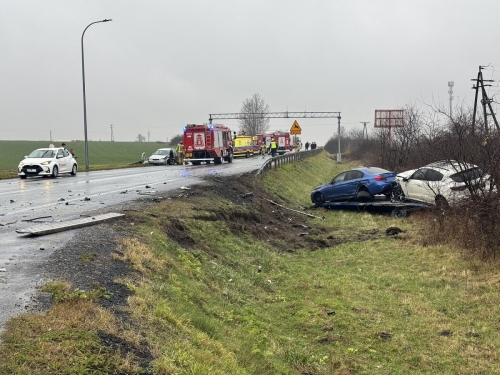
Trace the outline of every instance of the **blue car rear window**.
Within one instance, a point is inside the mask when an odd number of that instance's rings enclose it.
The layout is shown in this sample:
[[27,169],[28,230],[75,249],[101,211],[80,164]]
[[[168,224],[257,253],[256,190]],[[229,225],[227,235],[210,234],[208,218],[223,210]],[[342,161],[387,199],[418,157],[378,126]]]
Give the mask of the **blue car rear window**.
[[389,173],[389,171],[381,168],[373,167],[366,167],[368,168],[363,168],[363,170],[370,174],[378,174]]

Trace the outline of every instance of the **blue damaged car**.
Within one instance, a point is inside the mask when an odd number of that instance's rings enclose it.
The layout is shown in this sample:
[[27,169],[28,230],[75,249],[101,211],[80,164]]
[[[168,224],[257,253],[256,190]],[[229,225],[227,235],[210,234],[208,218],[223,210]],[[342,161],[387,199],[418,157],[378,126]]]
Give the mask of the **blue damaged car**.
[[311,191],[311,198],[312,202],[318,205],[328,201],[345,201],[349,200],[368,201],[372,200],[375,195],[384,195],[389,199],[392,189],[393,183],[397,174],[396,172],[392,172],[378,167],[362,167],[346,171],[339,174],[329,182],[315,188]]

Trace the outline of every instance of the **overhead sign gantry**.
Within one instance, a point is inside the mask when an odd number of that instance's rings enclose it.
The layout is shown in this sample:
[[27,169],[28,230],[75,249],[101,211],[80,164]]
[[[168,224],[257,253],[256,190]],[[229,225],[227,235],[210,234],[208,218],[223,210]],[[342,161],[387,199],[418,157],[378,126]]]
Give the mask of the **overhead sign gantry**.
[[258,117],[263,118],[337,118],[338,122],[338,145],[337,162],[341,162],[340,141],[340,128],[341,112],[292,112],[286,111],[284,112],[251,113],[240,112],[238,113],[229,113],[209,114],[209,123],[211,124],[213,119],[234,119],[241,120]]

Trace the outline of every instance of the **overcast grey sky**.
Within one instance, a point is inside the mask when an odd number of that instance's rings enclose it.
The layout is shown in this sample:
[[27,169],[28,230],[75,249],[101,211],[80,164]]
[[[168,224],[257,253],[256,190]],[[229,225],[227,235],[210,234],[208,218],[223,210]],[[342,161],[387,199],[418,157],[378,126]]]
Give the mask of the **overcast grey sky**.
[[[86,31],[84,39],[89,140],[109,140],[112,123],[115,141],[134,141],[139,133],[150,136],[150,141],[166,140],[181,132],[184,124],[208,122],[208,113],[240,112],[243,100],[259,92],[273,111],[341,111],[341,125],[348,130],[363,128],[360,122],[369,121],[373,127],[375,109],[392,109],[411,102],[438,101],[448,105],[448,81],[454,81],[455,104],[459,101],[472,106],[474,97],[471,79],[476,77],[479,65],[492,65],[484,73],[485,79],[500,79],[500,53],[496,44],[500,38],[498,23],[500,1],[466,0],[203,0],[166,1],[151,0],[59,0],[0,0],[0,139],[49,140],[50,130],[54,140],[84,139],[80,36],[90,22],[111,18],[112,22],[94,24]],[[303,130],[302,139],[323,144],[337,129],[337,119],[297,119]],[[271,129],[288,130],[295,119],[271,119]],[[218,120],[234,129],[238,128],[236,120]],[[491,87],[490,94],[496,94],[499,87]]]

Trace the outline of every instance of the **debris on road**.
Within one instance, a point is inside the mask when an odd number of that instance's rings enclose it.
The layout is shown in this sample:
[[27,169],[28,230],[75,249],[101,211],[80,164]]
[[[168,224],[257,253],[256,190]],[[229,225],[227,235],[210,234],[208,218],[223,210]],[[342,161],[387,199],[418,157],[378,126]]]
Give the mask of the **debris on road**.
[[72,229],[74,229],[92,225],[102,222],[120,217],[125,216],[124,214],[112,213],[108,213],[90,217],[78,219],[55,223],[44,224],[36,226],[31,228],[25,229],[19,229],[15,231],[20,234],[37,235],[42,235],[54,233]]
[[4,222],[0,222],[0,226],[4,226],[16,223],[17,222],[17,218],[15,221],[8,222],[2,221]]
[[182,190],[190,190],[191,188],[183,186],[179,188]]
[[84,197],[83,201],[84,200],[85,201],[89,201],[92,199],[89,197]]
[[7,272],[6,268],[0,268],[0,272]]
[[40,217],[37,217],[29,219],[24,219],[20,221],[27,222],[31,222],[37,220],[49,218],[52,218],[52,216],[44,216]]

